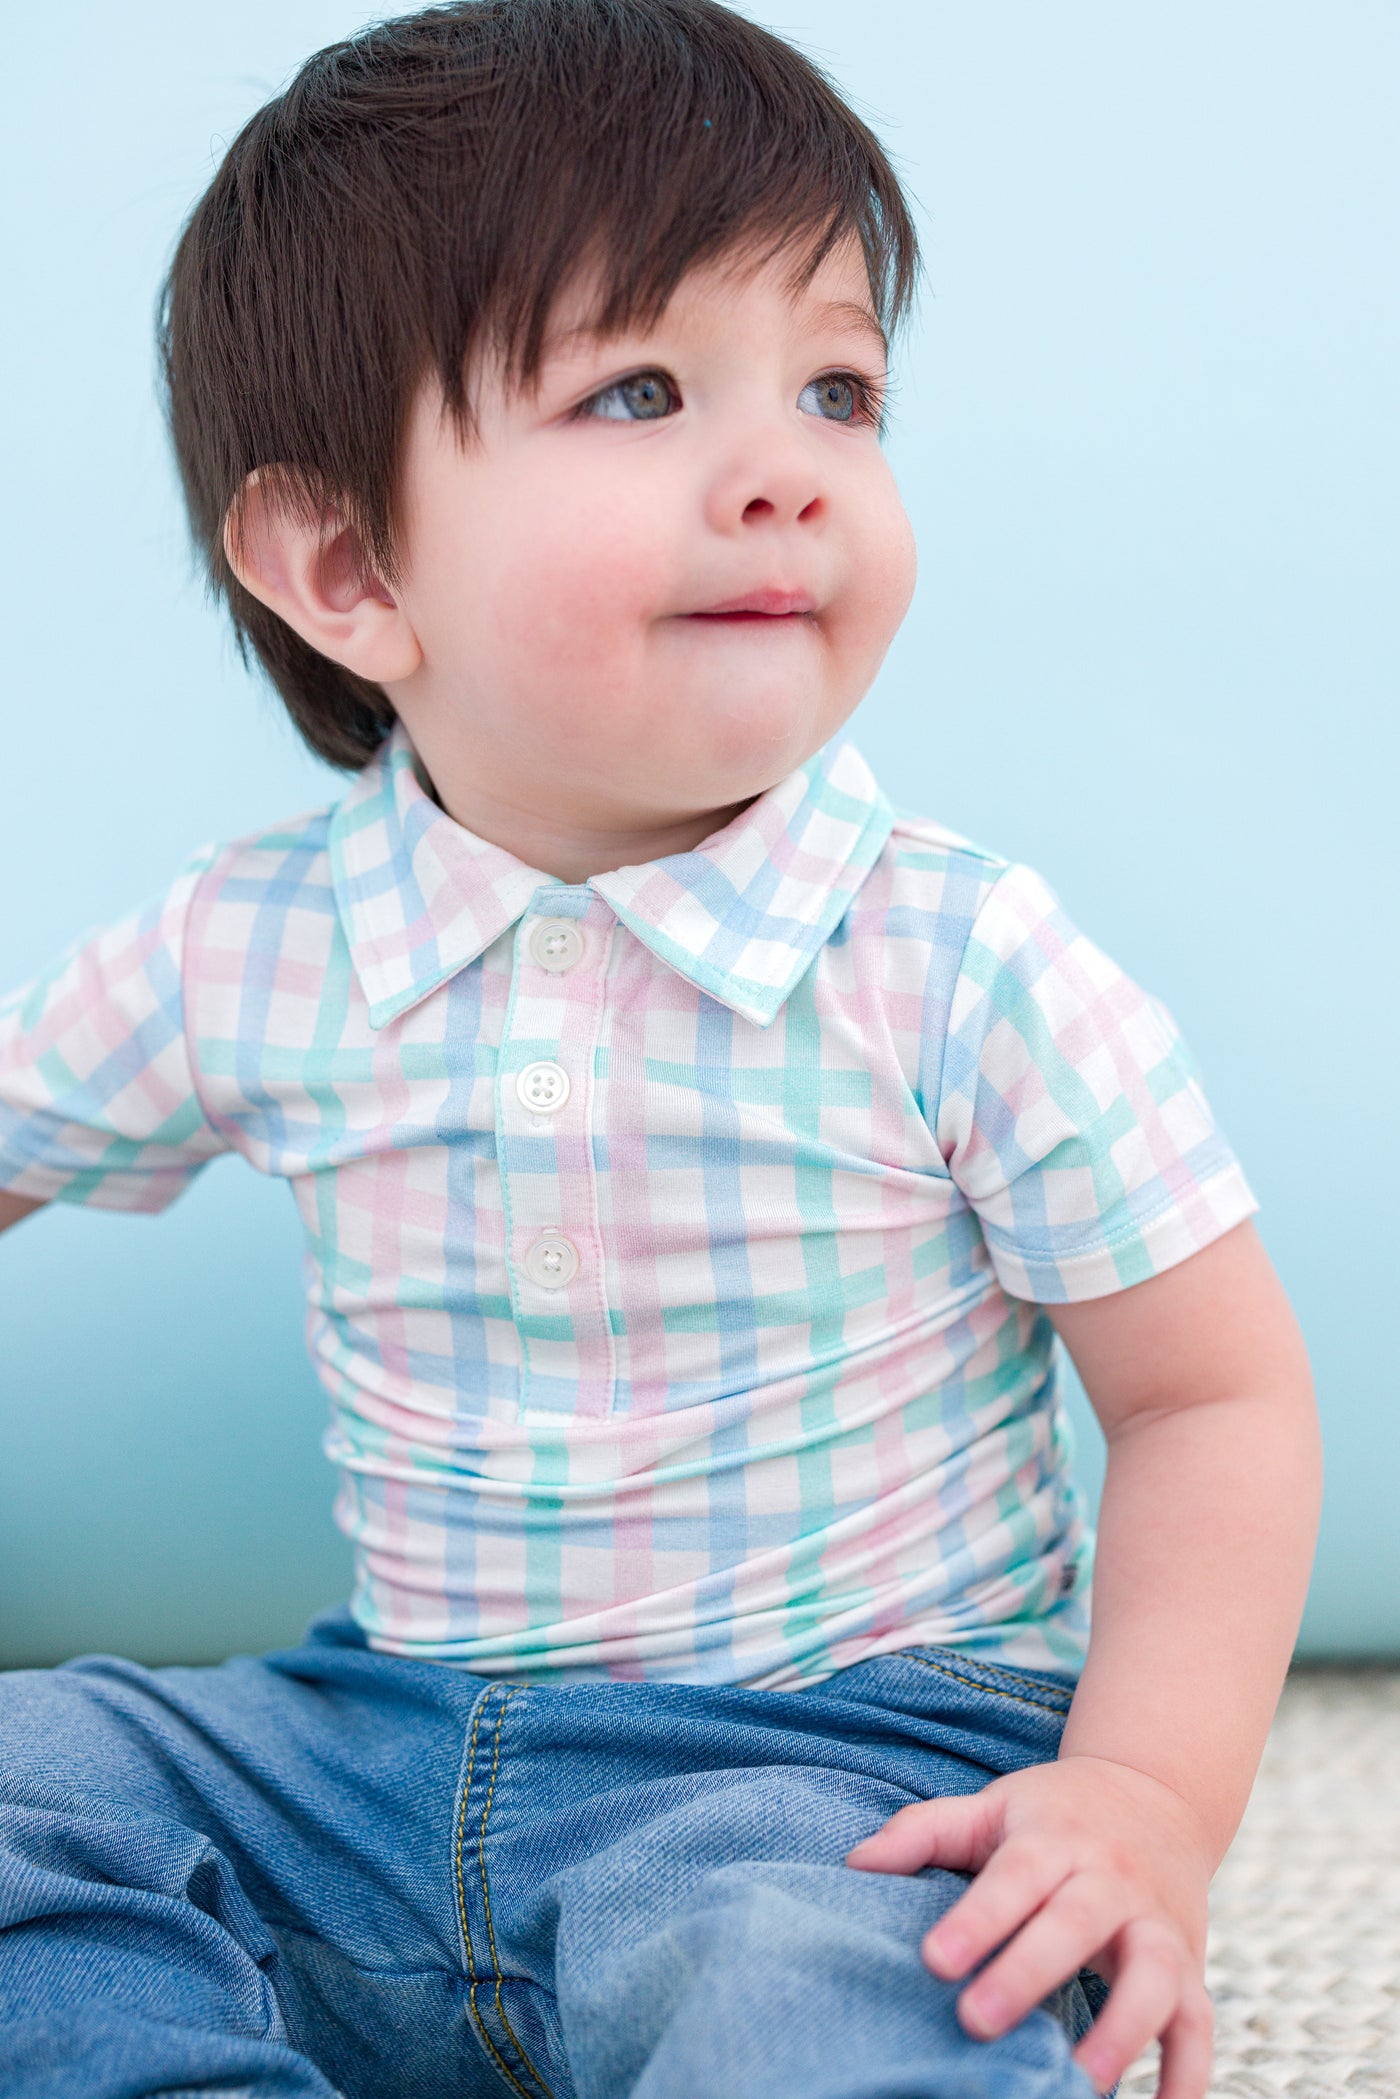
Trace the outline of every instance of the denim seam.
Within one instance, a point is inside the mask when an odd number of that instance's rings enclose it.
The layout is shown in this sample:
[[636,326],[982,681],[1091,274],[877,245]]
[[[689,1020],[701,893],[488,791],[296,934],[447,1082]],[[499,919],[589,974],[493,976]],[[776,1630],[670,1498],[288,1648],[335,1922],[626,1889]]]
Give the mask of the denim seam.
[[[455,1857],[459,1913],[470,1975],[469,2007],[472,2020],[487,2051],[505,2079],[523,2099],[535,2099],[510,2068],[489,2035],[477,2006],[477,1989],[488,1978],[479,1974],[468,1919],[463,1858],[467,1809],[471,1793],[481,1715],[496,1686],[492,1684],[481,1694],[474,1711],[467,1767],[457,1825]],[[484,1841],[499,1759],[500,1737],[506,1705],[515,1694],[513,1687],[503,1695],[498,1715],[492,1772],[478,1837],[479,1860],[495,1979],[495,1996],[500,2019],[526,2070],[549,2099],[555,2099],[551,2090],[536,2070],[505,2015],[502,1997],[502,1974],[497,1960],[485,1870]]]
[[493,1798],[500,1758],[501,1735],[507,1705],[517,1692],[513,1686],[504,1693],[499,1709],[494,1739],[492,1770],[478,1836],[478,1854],[489,1943],[496,1978],[495,1995],[498,2012],[504,2027],[529,2074],[549,2099],[555,2099],[551,2089],[534,2066],[505,2013],[502,1997],[502,1975],[496,1946],[487,1879],[484,1847],[487,1823]]
[[901,1651],[901,1658],[909,1660],[966,1687],[975,1689],[1063,1717],[1069,1708],[1051,1704],[1047,1701],[1030,1697],[1024,1693],[1007,1690],[998,1685],[962,1675],[911,1651]]
[[504,2062],[486,2030],[476,2005],[478,1982],[475,1954],[468,1920],[462,1859],[465,1822],[474,1769],[479,1722],[482,1710],[494,1687],[489,1685],[479,1699],[474,1713],[466,1775],[463,1783],[455,1853],[459,1913],[463,1934],[470,1978],[469,1997],[470,2016],[484,2046],[502,2074],[523,2099],[532,2098]]
[[[969,1656],[935,1643],[926,1643],[937,1653],[949,1655],[951,1659],[961,1661],[964,1667],[971,1668],[1010,1683],[1029,1681],[1039,1689],[1070,1699],[1076,1686],[1067,1683],[1061,1678],[1048,1678],[1018,1665],[1013,1668],[976,1656]],[[908,1658],[916,1658],[918,1649],[892,1651]]]
[[[982,1669],[991,1677],[1002,1677],[1013,1683],[1027,1681],[1043,1692],[1054,1692],[1055,1698],[1074,1698],[1076,1685],[1066,1682],[1063,1677],[1044,1677],[1035,1669],[1022,1669],[1019,1661],[1012,1667],[1005,1662],[990,1662],[978,1654],[963,1654],[959,1648],[947,1648],[934,1639],[927,1639],[920,1644],[934,1650],[934,1654],[945,1654],[968,1669]],[[889,1654],[902,1654],[913,1660],[919,1651],[915,1648],[892,1648]],[[870,1654],[874,1663],[880,1659],[876,1654]]]
[[1062,1681],[1041,1677],[1035,1672],[1021,1668],[1010,1669],[996,1663],[978,1658],[959,1657],[966,1667],[974,1667],[990,1676],[1012,1684],[1024,1680],[1033,1684],[1036,1688],[1067,1699],[1073,1695],[1072,1688]]

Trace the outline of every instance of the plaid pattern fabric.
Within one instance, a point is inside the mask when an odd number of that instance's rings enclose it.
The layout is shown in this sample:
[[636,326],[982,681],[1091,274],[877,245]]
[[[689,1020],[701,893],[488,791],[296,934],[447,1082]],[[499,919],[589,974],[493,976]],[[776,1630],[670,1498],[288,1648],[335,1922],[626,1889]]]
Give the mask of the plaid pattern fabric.
[[1072,1485],[1047,1303],[1104,1294],[1174,1264],[1248,1215],[1255,1205],[1166,1015],[1069,924],[1039,880],[925,821],[894,816],[850,743],[821,752],[694,852],[565,886],[457,827],[430,799],[401,731],[334,808],[198,858],[162,900],[78,950],[0,1011],[0,1185],[23,1194],[153,1211],[223,1149],[289,1181],[307,1231],[310,1352],[332,1402],[327,1448],[342,1470],[337,1516],[358,1544],[356,1612],[374,1647],[534,1681],[604,1676],[794,1686],[899,1645],[936,1641],[1031,1666],[1072,1672],[1083,1653],[1088,1543]]

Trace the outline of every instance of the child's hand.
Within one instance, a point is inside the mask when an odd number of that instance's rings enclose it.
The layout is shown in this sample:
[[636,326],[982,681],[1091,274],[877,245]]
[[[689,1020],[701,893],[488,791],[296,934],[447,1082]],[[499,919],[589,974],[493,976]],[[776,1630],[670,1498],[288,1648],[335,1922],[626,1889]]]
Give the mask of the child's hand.
[[1205,1835],[1185,1802],[1163,1783],[1127,1766],[1082,1755],[1003,1776],[975,1795],[932,1800],[907,1806],[847,1855],[848,1865],[899,1874],[933,1865],[978,1876],[923,1941],[923,1958],[937,1976],[955,1982],[1001,1947],[957,2002],[966,2030],[983,2039],[1002,2034],[1085,1965],[1111,1983],[1110,1999],[1074,2057],[1100,2090],[1108,2090],[1154,2036],[1163,2044],[1159,2099],[1205,2099],[1211,2064],[1213,2011],[1202,1979],[1208,1890],[1213,1865]]

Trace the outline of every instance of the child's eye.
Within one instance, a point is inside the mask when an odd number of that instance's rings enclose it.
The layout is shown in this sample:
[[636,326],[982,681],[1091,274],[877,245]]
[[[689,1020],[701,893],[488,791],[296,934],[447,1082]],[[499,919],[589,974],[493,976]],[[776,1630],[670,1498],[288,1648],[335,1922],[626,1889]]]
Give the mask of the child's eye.
[[618,420],[659,420],[675,412],[681,404],[677,389],[665,374],[658,370],[647,370],[617,381],[582,403],[576,412],[581,416]]
[[[663,419],[677,412],[682,405],[678,389],[666,373],[658,369],[648,369],[618,380],[582,402],[574,412],[576,418],[627,421],[650,421]],[[841,422],[861,421],[880,422],[880,400],[875,388],[855,373],[831,372],[819,376],[804,387],[798,397],[798,408],[822,419]]]
[[855,374],[834,372],[822,375],[805,385],[798,398],[798,407],[823,419],[845,422],[858,419],[878,421],[878,402],[871,387]]

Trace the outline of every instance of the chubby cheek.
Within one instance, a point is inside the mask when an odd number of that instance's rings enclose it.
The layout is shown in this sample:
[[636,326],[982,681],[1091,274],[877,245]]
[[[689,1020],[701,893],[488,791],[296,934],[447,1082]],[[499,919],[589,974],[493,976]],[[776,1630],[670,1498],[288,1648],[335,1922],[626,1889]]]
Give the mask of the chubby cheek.
[[591,718],[596,731],[601,711],[622,712],[636,682],[646,631],[661,602],[666,566],[664,523],[623,499],[608,504],[584,493],[572,501],[555,486],[537,504],[520,488],[507,513],[498,509],[486,528],[492,545],[472,623],[480,623],[484,661],[498,690],[513,691],[525,703],[579,726]]
[[917,575],[917,553],[913,528],[889,469],[882,460],[883,478],[857,512],[852,534],[851,587],[843,608],[841,641],[850,657],[852,672],[872,679],[912,601]]

